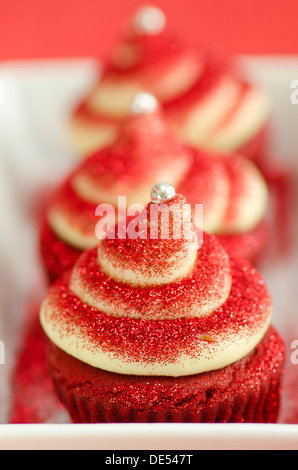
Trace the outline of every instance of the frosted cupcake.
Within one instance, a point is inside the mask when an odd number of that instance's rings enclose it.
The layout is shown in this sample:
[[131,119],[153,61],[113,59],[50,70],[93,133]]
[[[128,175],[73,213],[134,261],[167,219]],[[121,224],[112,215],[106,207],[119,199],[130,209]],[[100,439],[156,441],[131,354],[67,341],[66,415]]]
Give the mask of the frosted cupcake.
[[[204,231],[217,234],[229,252],[255,262],[261,254],[268,240],[268,228],[265,219],[268,197],[267,186],[260,172],[251,161],[236,155],[229,155],[224,158],[199,151],[184,144],[174,135],[164,119],[164,115],[156,98],[147,93],[138,93],[131,104],[131,113],[123,123],[117,140],[111,145],[94,153],[84,160],[55,192],[46,212],[41,231],[41,251],[43,260],[51,282],[72,265],[83,250],[91,248],[98,243],[96,228],[103,218],[107,225],[115,224],[132,204],[147,204],[154,181],[166,181],[185,194],[191,204],[202,204],[204,213]],[[106,204],[106,213],[99,213],[96,206]],[[125,198],[124,212],[120,207]]]
[[[231,259],[214,236],[205,234],[193,226],[189,205],[183,196],[175,194],[172,187],[166,189],[156,185],[151,200],[138,217],[129,217],[96,246],[81,255],[72,270],[68,271],[50,289],[41,307],[40,318],[43,328],[51,343],[51,349],[48,359],[50,372],[58,394],[74,422],[275,422],[278,414],[284,348],[282,340],[271,324],[272,307],[270,298],[262,277],[247,261]],[[177,237],[177,221],[182,229]]]
[[99,81],[77,107],[71,119],[71,133],[73,141],[83,156],[100,147],[108,145],[117,138],[119,126],[130,110],[130,103],[135,94],[142,90],[146,90],[156,96],[166,111],[166,116],[176,133],[193,146],[221,153],[239,152],[255,160],[261,160],[264,152],[270,107],[270,102],[267,92],[256,85],[248,83],[236,70],[236,63],[205,46],[191,51],[168,28],[165,15],[160,9],[153,7],[142,7],[128,24],[121,42],[105,67]]
[[[147,204],[153,184],[160,179],[179,185],[189,170],[191,162],[191,153],[181,142],[173,137],[158,108],[158,104],[153,96],[142,93],[135,97],[131,105],[131,114],[123,124],[118,138],[114,144],[96,152],[80,164],[55,192],[48,206],[42,226],[40,240],[42,257],[51,281],[71,266],[81,252],[96,245],[98,240],[95,228],[103,217],[108,225],[116,223],[119,216],[133,204]],[[97,205],[106,203],[106,214],[98,214]]]

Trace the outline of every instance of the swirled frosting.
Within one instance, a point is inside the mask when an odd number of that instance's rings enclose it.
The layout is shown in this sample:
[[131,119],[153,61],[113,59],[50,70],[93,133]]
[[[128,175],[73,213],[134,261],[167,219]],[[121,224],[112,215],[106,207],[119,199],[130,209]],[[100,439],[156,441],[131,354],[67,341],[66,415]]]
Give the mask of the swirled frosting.
[[[97,226],[103,221],[109,226],[114,225],[130,207],[134,213],[138,205],[145,206],[149,200],[151,188],[156,181],[166,181],[176,187],[178,191],[186,196],[192,207],[196,204],[203,204],[203,226],[205,231],[214,234],[231,234],[244,233],[253,229],[262,219],[266,211],[268,200],[267,186],[262,175],[255,165],[249,160],[237,155],[227,155],[223,158],[205,151],[199,151],[184,144],[173,134],[166,121],[157,101],[150,95],[138,94],[133,101],[135,111],[123,123],[119,137],[113,144],[96,152],[82,162],[55,194],[48,210],[47,217],[50,226],[57,236],[67,243],[79,249],[87,249],[93,247],[98,241]],[[99,205],[102,212],[96,211]]]
[[223,158],[204,152],[194,151],[194,158],[189,172],[178,188],[179,192],[184,193],[191,204],[200,203],[204,205],[204,228],[207,232],[218,235],[223,234],[236,234],[248,232],[258,225],[264,216],[268,205],[268,189],[264,178],[257,166],[250,160],[236,154],[229,154]]
[[[130,103],[136,93],[145,90],[155,95],[163,106],[168,120],[175,132],[193,146],[222,153],[227,153],[242,149],[265,129],[270,111],[270,99],[268,94],[261,86],[249,83],[241,77],[234,63],[220,52],[201,46],[198,51],[191,50],[184,45],[170,32],[163,13],[156,8],[156,29],[144,27],[146,16],[146,9],[142,8],[130,23],[119,46],[107,64],[99,81],[77,107],[71,121],[72,134],[75,141],[84,154],[114,141],[118,134],[119,123],[125,118],[130,109]],[[154,14],[150,19],[154,27]]]
[[[221,368],[240,359],[253,350],[265,333],[270,323],[271,302],[262,278],[248,262],[231,260],[215,237],[204,233],[200,244],[200,235],[187,216],[183,236],[175,238],[175,215],[182,219],[184,208],[189,215],[187,200],[179,194],[166,202],[148,204],[138,218],[127,220],[125,232],[119,225],[115,237],[111,236],[101,241],[98,246],[83,253],[72,270],[64,275],[50,290],[41,307],[40,319],[45,332],[55,344],[69,354],[95,367],[122,374],[183,376]],[[156,228],[150,206],[155,206],[161,216],[163,206],[168,211],[169,219],[159,218],[155,238],[146,238],[150,233],[150,227]],[[129,223],[137,219],[139,231],[136,238],[129,238]],[[163,238],[162,233],[165,221],[169,220],[169,238]],[[145,229],[144,219],[148,223]]]
[[222,67],[213,57],[206,57],[201,77],[188,91],[171,102],[165,104],[165,110],[168,121],[177,134],[190,144],[201,149],[218,152],[222,154],[242,150],[248,143],[262,132],[266,126],[270,114],[271,102],[268,92],[259,85],[247,83],[236,75],[231,68]]
[[[150,112],[133,112],[122,125],[120,134],[116,142],[112,145],[96,152],[81,163],[55,193],[47,212],[47,219],[52,229],[62,240],[81,249],[85,249],[95,245],[98,240],[95,229],[97,224],[100,220],[100,216],[104,216],[106,223],[111,226],[119,219],[119,214],[139,205],[146,205],[150,197],[151,188],[156,181],[165,180],[176,186],[183,180],[190,167],[192,159],[191,151],[181,143],[178,139],[173,137],[158,107]],[[100,205],[103,212],[98,215],[96,207]]]
[[161,103],[174,99],[189,88],[193,84],[200,74],[201,64],[195,53],[184,46],[177,37],[168,30],[165,18],[161,10],[155,9],[159,19],[162,15],[165,21],[155,21],[158,28],[148,28],[144,27],[146,17],[152,8],[141,8],[129,23],[124,33],[122,41],[112,55],[109,62],[105,64],[103,72],[98,82],[76,108],[71,124],[71,131],[73,138],[80,149],[87,153],[110,143],[117,137],[119,125],[130,111],[130,105],[134,96],[142,90],[146,90],[157,97]]

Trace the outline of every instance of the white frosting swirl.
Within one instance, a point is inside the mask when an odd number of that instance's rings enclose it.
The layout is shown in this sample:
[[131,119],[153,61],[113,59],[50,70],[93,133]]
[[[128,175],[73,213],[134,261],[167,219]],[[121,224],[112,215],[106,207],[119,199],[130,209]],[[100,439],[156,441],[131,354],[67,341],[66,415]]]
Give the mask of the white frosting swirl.
[[236,155],[231,157],[229,163],[227,160],[227,167],[230,183],[230,187],[229,204],[226,210],[221,224],[217,232],[221,234],[243,233],[248,232],[254,228],[263,218],[268,206],[268,199],[269,197],[267,184],[262,174],[255,164],[249,160]]
[[176,133],[182,137],[188,143],[202,149],[218,152],[223,154],[239,150],[264,127],[270,114],[271,104],[268,92],[260,87],[249,85],[244,93],[242,90],[243,84],[238,80],[229,76],[223,76],[212,90],[203,97],[194,100],[182,109],[177,104],[177,110],[174,105],[166,115],[168,121]]
[[[158,109],[153,109],[149,113],[147,108],[143,112],[133,113],[123,124],[119,137],[114,144],[93,154],[79,165],[67,181],[65,186],[69,186],[69,190],[65,191],[63,187],[59,189],[48,210],[47,216],[50,226],[59,237],[71,245],[81,249],[85,249],[95,245],[97,241],[95,231],[98,220],[96,209],[98,205],[111,205],[111,216],[108,221],[118,222],[118,212],[126,211],[133,205],[146,205],[149,199],[152,186],[159,180],[169,181],[172,185],[179,186],[189,170],[192,158],[190,150],[184,146],[181,142],[172,136]],[[119,197],[126,197],[126,208],[119,208]],[[85,205],[88,205],[89,220],[84,216]]]
[[[252,350],[264,335],[270,323],[271,309],[270,299],[260,276],[247,262],[230,264],[229,257],[214,237],[205,234],[204,243],[199,248],[196,230],[192,225],[178,241],[174,237],[174,219],[170,219],[170,235],[165,248],[162,232],[165,221],[160,217],[158,224],[157,239],[144,239],[142,230],[138,231],[139,236],[135,239],[122,238],[124,232],[118,228],[116,238],[103,240],[98,247],[83,253],[72,271],[52,287],[41,308],[40,317],[45,332],[56,345],[69,354],[95,367],[123,374],[183,376],[217,369],[240,359]],[[147,236],[151,221],[150,206],[178,206],[177,213],[182,219],[182,210],[186,202],[179,194],[169,201],[149,204],[143,214],[148,218],[148,225],[145,229]],[[142,268],[142,278],[126,276],[128,266],[133,273],[139,264]],[[191,250],[192,266],[186,256],[184,265],[180,253],[182,248]],[[114,266],[113,272],[105,272],[105,253],[107,248],[107,257]],[[164,281],[152,282],[152,272]],[[144,345],[138,341],[142,332]],[[175,338],[174,331],[179,335],[180,341]],[[168,346],[172,339],[173,350]],[[168,264],[169,256],[173,262]],[[120,271],[124,276],[119,279]]]
[[[254,285],[247,286],[246,276],[251,276],[252,268],[246,263],[233,269],[232,280],[233,284],[226,291],[224,296],[199,317],[194,310],[187,310],[187,304],[195,298],[187,295],[187,289],[180,294],[181,284],[177,283],[168,286],[168,293],[172,288],[172,298],[170,306],[159,297],[157,303],[153,287],[146,294],[147,303],[151,297],[157,310],[163,306],[167,308],[162,313],[176,312],[176,316],[161,318],[157,315],[150,302],[146,304],[149,311],[143,306],[143,311],[138,309],[144,302],[144,293],[141,288],[117,283],[104,275],[96,261],[96,249],[83,254],[70,279],[65,275],[65,283],[54,285],[42,305],[40,317],[42,326],[49,337],[56,345],[72,356],[95,367],[122,374],[180,376],[199,373],[221,368],[240,359],[253,350],[262,338],[270,324],[271,308],[265,293],[258,303],[253,297],[254,288],[261,286],[261,277],[254,271]],[[184,298],[186,309],[180,308],[181,319],[176,303],[176,294],[181,302]],[[76,280],[77,276],[84,287],[77,292]],[[123,287],[123,297],[120,303],[116,292]],[[90,317],[89,325],[80,320],[80,315]],[[98,336],[93,337],[92,327],[102,333]],[[190,287],[192,277],[186,277],[184,282]],[[92,296],[96,296],[96,289],[98,294],[96,301],[100,308],[94,305]],[[135,311],[129,312],[129,306],[135,304]],[[243,287],[238,283],[241,276],[244,280]],[[143,338],[144,347],[140,346],[140,334]],[[175,338],[175,334],[180,334],[181,342]],[[185,329],[185,336],[181,331],[182,324]],[[173,350],[167,345],[173,341]],[[96,279],[96,284],[92,285],[91,279]],[[125,310],[125,298],[129,305]],[[135,353],[135,342],[139,345]],[[89,282],[85,283],[87,278],[90,273]],[[105,287],[107,292],[101,295]],[[200,264],[196,266],[199,272]],[[246,306],[241,307],[243,301]]]
[[[89,171],[84,171],[81,166],[71,180],[72,190],[72,200],[67,205],[59,203],[59,198],[51,206],[48,211],[48,220],[55,233],[64,241],[80,249],[88,249],[97,244],[98,240],[95,230],[99,219],[96,213],[96,206],[103,201],[114,208],[114,212],[104,218],[110,227],[118,221],[119,195],[126,194],[126,210],[133,204],[139,204],[144,207],[148,201],[152,185],[157,179],[167,181],[177,187],[178,192],[184,193],[191,204],[192,208],[197,204],[203,204],[203,215],[204,230],[209,233],[218,234],[233,234],[249,232],[262,220],[268,206],[268,188],[263,176],[254,163],[242,157],[232,155],[224,159],[202,154],[197,154],[190,165],[187,158],[177,161],[175,166],[169,165],[167,157],[165,166],[161,162],[155,162],[156,168],[150,177],[147,172],[147,180],[133,182],[127,187],[121,186],[116,177],[114,185],[110,184],[109,189],[100,184],[102,178]],[[93,217],[88,221],[78,212],[76,199],[93,204]],[[62,194],[62,198],[68,197]],[[107,272],[111,270],[107,267]]]
[[[119,282],[125,282],[135,285],[142,286],[166,284],[177,281],[186,276],[192,271],[196,261],[199,242],[196,231],[192,226],[191,215],[191,206],[185,204],[185,200],[180,196],[176,196],[166,203],[159,204],[151,203],[142,211],[138,217],[133,218],[126,224],[121,224],[117,227],[119,232],[117,241],[106,238],[98,247],[98,255],[101,269],[106,275]],[[162,264],[164,270],[159,270]],[[119,233],[123,239],[119,239]],[[134,240],[138,238],[138,243]]]
[[100,124],[96,122],[91,123],[87,116],[77,115],[72,117],[69,127],[69,140],[82,154],[85,157],[93,152],[97,149],[103,148],[113,143],[117,139],[119,131],[119,123],[103,122]]
[[[72,196],[67,204],[62,203],[70,196],[62,192],[60,203],[58,196],[48,211],[48,221],[54,232],[67,243],[79,249],[89,249],[97,243],[96,228],[98,220],[95,208],[100,204],[111,204],[113,211],[105,221],[110,226],[118,222],[119,196],[126,196],[126,209],[134,204],[147,205],[151,189],[156,181],[166,181],[177,188],[178,192],[184,194],[193,206],[201,203],[204,207],[204,230],[209,233],[222,235],[243,233],[254,229],[264,216],[268,202],[268,192],[266,182],[254,163],[237,155],[217,156],[190,148],[183,144],[172,134],[155,97],[142,91],[134,99],[131,105],[131,114],[123,124],[117,139],[113,144],[85,159],[72,175],[68,183],[71,187]],[[79,211],[80,201],[90,205],[89,212],[93,210],[93,215],[87,219],[84,214],[85,208]],[[102,265],[108,274],[116,272],[108,259],[102,259]],[[187,257],[190,268],[193,262],[189,251]],[[131,280],[137,275],[130,272]],[[184,263],[186,273],[188,268]]]
[[[186,317],[200,318],[209,315],[222,305],[226,300],[231,290],[231,280],[229,260],[222,247],[217,247],[207,260],[205,258],[206,252],[203,248],[198,251],[198,258],[191,270],[183,268],[179,270],[180,262],[176,263],[176,270],[177,280],[165,283],[169,278],[167,274],[163,275],[163,283],[154,284],[149,281],[137,286],[134,280],[130,275],[121,283],[113,277],[107,275],[103,276],[105,281],[100,290],[97,285],[90,283],[90,274],[83,269],[84,264],[92,259],[94,273],[103,273],[100,262],[94,255],[90,257],[89,252],[74,266],[70,281],[72,291],[84,302],[109,316],[118,317],[125,317],[138,319],[161,320],[168,320]],[[136,287],[146,296],[150,293],[152,303],[144,302],[142,296],[135,298]],[[174,281],[177,288],[177,292],[171,287]],[[181,282],[191,277],[191,282]],[[218,256],[222,256],[219,263]],[[123,285],[119,289],[119,283]],[[202,266],[203,261],[207,264]],[[204,275],[208,272],[208,277]]]
[[[232,65],[228,65],[225,58],[217,56],[217,52],[203,50],[196,54],[179,44],[169,36],[161,19],[165,15],[158,9],[144,8],[136,16],[136,24],[143,25],[147,23],[152,25],[163,24],[161,28],[157,28],[158,33],[152,34],[148,32],[138,33],[138,28],[127,34],[114,54],[111,67],[106,69],[97,84],[83,100],[83,112],[77,112],[73,117],[71,126],[74,138],[83,154],[111,142],[117,132],[119,124],[130,112],[130,107],[133,97],[142,90],[146,90],[157,97],[165,109],[167,120],[176,133],[192,145],[204,149],[224,153],[234,152],[242,148],[264,129],[271,111],[271,99],[267,90],[256,84],[247,83]],[[203,92],[196,94],[196,89],[203,82]],[[176,55],[171,53],[176,48]]]
[[[131,103],[135,95],[144,90],[154,95],[161,102],[172,100],[189,89],[200,76],[202,69],[202,62],[193,52],[188,50],[163,30],[161,18],[165,18],[164,14],[159,9],[146,7],[138,12],[132,26],[127,33],[118,47],[114,52],[110,61],[112,65],[106,67],[98,82],[83,100],[72,116],[70,127],[71,138],[84,156],[88,153],[112,142],[117,132],[119,124],[131,112]],[[149,34],[149,23],[153,34]]]
[[179,94],[187,90],[194,82],[198,78],[201,68],[201,63],[189,55],[178,57],[175,63],[166,64],[162,71],[152,72],[149,79],[141,74],[131,74],[131,76],[120,77],[114,72],[105,75],[86,99],[85,107],[94,114],[105,116],[109,119],[119,119],[124,118],[130,113],[132,101],[136,95],[144,90],[146,90],[162,102],[172,99]]

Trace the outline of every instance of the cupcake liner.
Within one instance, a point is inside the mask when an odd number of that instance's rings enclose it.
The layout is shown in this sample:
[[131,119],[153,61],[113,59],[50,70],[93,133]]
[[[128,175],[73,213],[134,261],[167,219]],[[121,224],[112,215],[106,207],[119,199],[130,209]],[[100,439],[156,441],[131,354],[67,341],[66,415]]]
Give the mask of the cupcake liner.
[[[278,417],[279,403],[278,397],[279,393],[279,382],[274,381],[263,388],[257,393],[252,394],[244,399],[236,399],[232,402],[223,401],[216,404],[216,406],[211,406],[198,410],[190,406],[186,407],[182,410],[161,410],[157,411],[129,409],[121,407],[121,405],[115,403],[108,406],[103,402],[97,402],[96,405],[91,405],[84,397],[80,397],[78,393],[74,390],[68,390],[66,394],[60,390],[60,395],[69,411],[73,422],[78,423],[130,422],[189,422],[204,423],[235,422],[275,423]],[[268,393],[271,397],[268,401]]]
[[210,422],[276,422],[280,403],[281,376],[283,371],[284,349],[283,342],[272,326],[256,349],[241,360],[220,370],[182,377],[129,376],[109,372],[89,366],[70,356],[55,346],[52,347],[49,357],[50,372],[59,398],[67,409],[73,422],[199,422],[203,423]]

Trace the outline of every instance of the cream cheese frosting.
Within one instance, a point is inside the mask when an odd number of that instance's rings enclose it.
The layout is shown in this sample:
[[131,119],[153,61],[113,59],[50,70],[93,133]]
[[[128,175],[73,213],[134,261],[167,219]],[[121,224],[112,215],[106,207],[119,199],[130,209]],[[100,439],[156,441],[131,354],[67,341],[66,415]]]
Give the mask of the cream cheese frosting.
[[[84,155],[97,148],[112,143],[117,136],[119,124],[130,113],[130,103],[134,96],[142,90],[146,90],[157,97],[164,109],[166,118],[174,131],[188,143],[194,146],[222,154],[237,151],[264,131],[271,111],[271,101],[268,91],[258,84],[248,83],[241,75],[236,65],[217,50],[210,50],[202,46],[196,51],[190,50],[171,34],[166,21],[162,22],[157,21],[157,17],[166,17],[160,9],[156,9],[153,17],[159,26],[153,34],[154,29],[140,28],[138,24],[146,24],[136,18],[150,16],[152,12],[150,6],[139,10],[125,31],[122,41],[107,64],[99,81],[78,106],[71,119],[71,134],[77,145]],[[149,21],[154,25],[154,19]]]
[[[199,373],[223,367],[240,359],[252,351],[264,335],[270,323],[271,313],[271,301],[261,276],[247,261],[232,261],[213,235],[204,233],[202,243],[198,243],[198,234],[193,225],[187,224],[186,238],[174,239],[172,229],[168,239],[163,239],[160,231],[157,240],[140,237],[133,239],[123,237],[123,231],[116,231],[122,236],[103,240],[94,248],[83,253],[72,270],[52,286],[42,305],[40,315],[41,323],[50,340],[70,355],[95,367],[122,374],[180,376]],[[161,201],[157,206],[178,204],[180,213],[187,200],[178,194],[169,201]],[[119,276],[119,269],[125,273],[128,267],[134,273],[137,267],[142,273],[141,277]],[[183,247],[191,252],[192,263],[185,257],[185,268],[181,262],[179,254]],[[115,268],[107,273],[104,268],[105,252]],[[164,278],[163,282],[152,283],[152,273]],[[143,215],[150,218],[150,202],[146,207]],[[170,227],[174,227],[172,217]]]
[[[148,8],[139,10],[124,36],[124,40],[115,51],[100,80],[86,99],[86,106],[91,112],[104,115],[110,118],[118,118],[125,117],[130,111],[130,105],[133,98],[137,93],[145,89],[156,96],[162,102],[172,99],[190,87],[199,76],[201,71],[201,64],[195,54],[191,52],[176,40],[166,29],[166,22],[155,32],[146,28],[142,29],[137,26],[140,15],[146,16]],[[163,11],[156,9],[162,15]]]
[[[139,93],[132,102],[133,111],[128,119],[124,122],[118,139],[114,144],[95,153],[81,163],[55,193],[47,212],[47,220],[53,231],[64,241],[80,249],[86,249],[96,244],[96,226],[99,221],[96,211],[98,206],[110,206],[110,210],[106,218],[109,225],[118,221],[119,207],[119,198],[125,198],[125,211],[134,205],[146,205],[150,196],[151,188],[157,180],[169,181],[172,185],[179,185],[189,170],[192,159],[191,151],[178,139],[173,137],[152,97],[152,101],[144,100],[136,106],[136,102],[140,95]],[[142,92],[140,98],[145,98]]]
[[185,107],[181,103],[174,104],[166,114],[168,121],[176,132],[187,142],[197,147],[223,154],[236,151],[241,148],[265,126],[271,110],[271,102],[268,91],[259,86],[247,86],[243,93],[244,84],[231,77],[223,77],[213,89],[203,97],[194,98],[192,102],[189,101]]
[[109,226],[118,221],[119,197],[126,196],[126,209],[135,204],[147,205],[152,185],[157,181],[167,181],[185,195],[192,205],[203,204],[204,231],[214,234],[236,234],[251,230],[263,219],[268,203],[268,190],[263,176],[254,163],[238,155],[227,155],[223,158],[206,151],[199,151],[184,144],[173,134],[166,122],[158,101],[153,95],[143,92],[135,96],[131,104],[132,113],[122,125],[118,138],[113,144],[92,154],[81,163],[66,182],[67,190],[63,187],[58,191],[49,208],[47,216],[51,228],[62,240],[79,249],[89,249],[97,243],[96,227],[99,220],[96,210],[98,205],[111,205],[112,213],[106,216],[106,221]]

